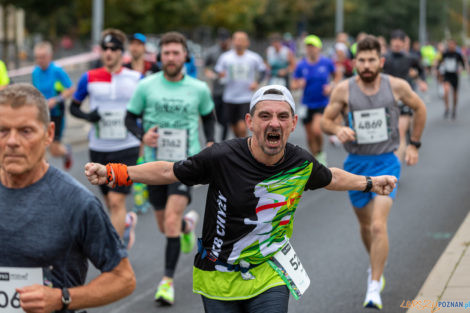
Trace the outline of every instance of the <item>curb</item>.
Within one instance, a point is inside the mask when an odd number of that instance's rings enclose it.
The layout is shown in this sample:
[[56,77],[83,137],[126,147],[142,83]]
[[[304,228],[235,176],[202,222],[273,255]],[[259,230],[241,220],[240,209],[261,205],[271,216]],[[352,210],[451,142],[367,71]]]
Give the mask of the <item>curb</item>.
[[[456,307],[444,307],[444,305],[437,307],[439,301],[461,302],[470,304],[470,213],[469,213],[431,271],[429,275],[412,303],[408,307],[412,307],[406,313],[430,312],[432,313],[436,312],[443,313],[461,311]],[[465,310],[462,306],[461,310]]]

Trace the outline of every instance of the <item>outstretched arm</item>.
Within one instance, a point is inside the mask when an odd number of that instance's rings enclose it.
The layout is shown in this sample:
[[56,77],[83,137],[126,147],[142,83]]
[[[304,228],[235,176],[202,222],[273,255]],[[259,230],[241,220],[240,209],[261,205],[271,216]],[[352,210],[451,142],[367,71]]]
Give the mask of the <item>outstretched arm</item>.
[[[127,167],[127,174],[132,181],[151,185],[165,185],[178,182],[173,170],[173,162],[159,161],[133,166]],[[112,170],[112,179],[108,181],[106,166],[98,163],[87,163],[85,166],[85,174],[90,182],[95,185],[112,184],[116,181],[117,183],[116,173]],[[122,175],[120,172],[118,175]]]
[[[341,169],[335,168],[330,168],[332,175],[332,179],[329,185],[328,184],[325,188],[329,190],[340,191],[346,191],[350,190],[363,191],[367,188],[367,181],[365,176],[356,175],[348,172]],[[379,176],[371,177],[372,183],[372,188],[369,190],[380,195],[388,195],[392,192],[396,185],[397,178],[393,176],[383,175],[385,176]]]

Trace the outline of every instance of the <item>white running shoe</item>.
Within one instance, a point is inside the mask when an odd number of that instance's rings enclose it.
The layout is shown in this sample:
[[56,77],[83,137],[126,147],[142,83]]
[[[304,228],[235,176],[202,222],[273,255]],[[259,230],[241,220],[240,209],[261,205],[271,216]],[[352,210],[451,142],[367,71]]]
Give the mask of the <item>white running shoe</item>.
[[380,310],[382,309],[382,303],[380,293],[380,282],[376,281],[371,281],[370,285],[369,283],[363,306],[366,308],[374,308]]
[[[385,279],[383,274],[382,273],[380,280],[380,292],[382,292],[385,286]],[[369,266],[368,271],[368,276],[367,283],[369,286],[372,280],[371,273],[371,269]]]

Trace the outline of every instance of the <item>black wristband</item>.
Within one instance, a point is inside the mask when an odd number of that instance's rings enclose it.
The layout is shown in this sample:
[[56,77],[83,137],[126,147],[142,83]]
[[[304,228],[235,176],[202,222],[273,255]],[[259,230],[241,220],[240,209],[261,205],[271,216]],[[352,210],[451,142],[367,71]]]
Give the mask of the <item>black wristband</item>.
[[61,298],[63,306],[61,310],[63,311],[67,310],[68,307],[71,302],[71,299],[70,294],[67,288],[62,288],[62,298]]
[[371,188],[372,190],[373,185],[372,180],[370,176],[366,176],[366,181],[367,183],[366,188],[362,191],[365,193],[370,192]]

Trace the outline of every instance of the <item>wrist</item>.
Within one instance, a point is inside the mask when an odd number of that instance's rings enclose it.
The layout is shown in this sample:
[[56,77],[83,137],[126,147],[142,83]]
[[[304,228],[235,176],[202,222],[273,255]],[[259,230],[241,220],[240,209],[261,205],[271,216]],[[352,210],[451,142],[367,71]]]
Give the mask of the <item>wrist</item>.
[[364,193],[370,192],[373,186],[372,178],[370,176],[366,176],[365,178],[366,180],[366,184],[364,189],[363,190]]

